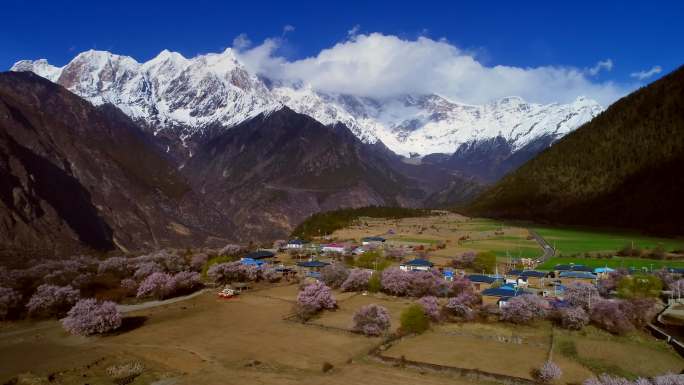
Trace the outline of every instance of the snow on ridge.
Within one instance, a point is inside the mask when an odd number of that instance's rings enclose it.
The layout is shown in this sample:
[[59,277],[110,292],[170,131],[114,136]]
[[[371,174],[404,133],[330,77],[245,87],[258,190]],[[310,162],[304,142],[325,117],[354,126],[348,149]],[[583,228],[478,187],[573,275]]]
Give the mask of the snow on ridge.
[[520,148],[541,136],[549,135],[561,137],[600,113],[603,108],[595,101],[582,97],[569,104],[540,104],[528,103],[516,96],[505,97],[482,105],[473,105],[455,102],[437,94],[417,95],[400,95],[392,98],[380,99],[341,94],[323,93],[303,84],[267,84],[240,64],[232,49],[186,58],[179,53],[165,50],[143,64],[130,57],[92,50],[80,53],[69,63],[62,67],[51,66],[45,59],[16,62],[11,71],[30,71],[62,85],[95,104],[112,103],[134,119],[143,120],[158,133],[173,127],[183,127],[179,135],[182,142],[203,131],[206,126],[218,124],[228,128],[261,114],[273,112],[285,105],[297,112],[308,115],[324,124],[343,123],[361,140],[367,143],[383,142],[388,148],[401,155],[440,153],[453,153],[463,143],[502,136],[515,148]]

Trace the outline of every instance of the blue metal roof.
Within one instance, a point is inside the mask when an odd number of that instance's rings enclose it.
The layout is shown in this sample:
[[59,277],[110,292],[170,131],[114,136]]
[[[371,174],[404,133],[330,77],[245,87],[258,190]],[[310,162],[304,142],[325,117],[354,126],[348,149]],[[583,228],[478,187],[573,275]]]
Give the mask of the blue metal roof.
[[298,262],[297,265],[301,267],[310,268],[324,267],[325,266],[329,265],[331,264],[327,262],[317,261],[316,260],[312,261]]
[[515,269],[514,270],[510,270],[507,274],[508,275],[520,275],[523,271],[524,270]]
[[483,296],[507,297],[513,297],[525,294],[529,294],[523,290],[517,290],[511,287],[507,286],[503,286],[499,288],[490,288],[485,290],[480,293]]
[[559,277],[562,278],[572,278],[591,279],[596,279],[597,277],[593,273],[582,271],[562,271],[564,272],[560,272]]
[[414,259],[412,260],[407,262],[402,265],[411,266],[423,266],[432,267],[433,265],[433,263],[427,260],[423,259]]
[[547,274],[548,273],[538,271],[530,270],[525,270],[527,271],[522,271],[520,274],[520,276],[527,277],[534,277],[541,278],[546,276]]
[[303,245],[305,242],[302,240],[298,239],[294,239],[289,241],[288,240],[288,244]]
[[473,275],[468,275],[467,277],[471,282],[484,283],[491,283],[495,282],[500,279],[495,277],[485,275],[477,274],[471,274]]
[[241,263],[244,265],[251,265],[260,266],[264,264],[265,262],[260,260],[256,260],[251,258],[246,258],[246,257],[241,259]]
[[255,251],[247,254],[246,256],[245,254],[245,258],[258,259],[271,258],[275,256],[276,255],[272,252],[264,250],[258,250],[260,251]]
[[598,267],[593,270],[594,273],[603,273],[616,271],[614,269],[607,267]]
[[593,272],[593,269],[584,265],[578,264],[561,264],[556,266],[555,265],[554,270],[559,271],[578,271]]
[[385,239],[381,237],[377,236],[372,236],[370,237],[366,237],[362,238],[362,241],[379,242],[385,242]]

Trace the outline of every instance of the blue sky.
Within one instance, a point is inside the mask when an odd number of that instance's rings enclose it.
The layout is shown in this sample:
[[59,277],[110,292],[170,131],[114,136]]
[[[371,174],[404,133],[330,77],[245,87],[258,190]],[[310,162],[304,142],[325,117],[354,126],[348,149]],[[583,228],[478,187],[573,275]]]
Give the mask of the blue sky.
[[[616,89],[627,90],[656,78],[684,64],[684,1],[647,2],[641,1],[518,1],[484,2],[376,1],[312,2],[262,1],[212,1],[196,0],[189,2],[110,1],[106,2],[76,1],[30,1],[4,0],[0,20],[0,67],[7,70],[16,60],[46,58],[54,65],[64,65],[79,52],[94,48],[131,56],[140,61],[149,60],[165,47],[189,57],[208,52],[218,52],[232,45],[236,35],[245,34],[254,47],[276,37],[279,44],[269,54],[290,62],[317,56],[320,51],[350,39],[349,31],[356,27],[355,34],[363,36],[376,33],[410,42],[422,37],[447,43],[489,69],[499,65],[515,68],[557,67],[578,69],[591,84],[613,84]],[[596,67],[601,60],[605,65]]]

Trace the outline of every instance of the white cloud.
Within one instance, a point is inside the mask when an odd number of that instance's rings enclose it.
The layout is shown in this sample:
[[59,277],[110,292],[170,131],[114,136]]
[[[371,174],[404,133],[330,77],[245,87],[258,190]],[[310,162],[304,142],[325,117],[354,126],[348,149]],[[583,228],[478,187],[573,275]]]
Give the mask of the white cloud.
[[295,27],[291,25],[288,24],[283,27],[283,35],[287,34],[287,33],[295,31]]
[[[436,40],[423,36],[413,40],[405,40],[396,36],[372,33],[352,36],[347,40],[321,51],[315,56],[293,61],[287,60],[276,53],[283,39],[267,39],[264,43],[240,54],[242,60],[250,70],[278,80],[304,82],[321,91],[383,98],[409,93],[438,93],[460,102],[477,104],[512,95],[519,96],[529,101],[543,103],[572,101],[579,96],[587,96],[607,105],[628,92],[628,88],[611,82],[595,82],[588,77],[585,69],[561,66],[546,66],[526,68],[501,65],[491,66],[483,65],[471,54],[458,48],[444,39]],[[601,68],[608,69],[604,63]]]
[[358,33],[360,30],[360,26],[359,24],[355,24],[351,29],[347,31],[347,35],[350,37],[355,37]]
[[251,41],[245,33],[241,33],[241,34],[234,38],[232,47],[239,51],[250,47],[252,43]]
[[613,67],[613,63],[611,59],[606,59],[601,61],[597,62],[595,66],[587,70],[587,73],[592,76],[596,76],[599,73],[604,70],[609,72],[610,71],[611,71]]
[[649,69],[631,73],[630,76],[639,80],[644,80],[662,72],[662,67],[658,65],[656,65]]

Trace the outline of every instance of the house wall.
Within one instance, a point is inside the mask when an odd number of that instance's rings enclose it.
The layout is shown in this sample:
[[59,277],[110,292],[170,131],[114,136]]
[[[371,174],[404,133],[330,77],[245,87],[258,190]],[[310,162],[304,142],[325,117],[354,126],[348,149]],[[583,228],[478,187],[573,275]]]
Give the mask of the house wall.
[[475,292],[480,292],[484,290],[489,289],[491,286],[491,284],[482,282],[483,283],[477,282],[471,282],[472,287]]
[[498,300],[499,302],[500,297],[494,296],[483,296],[482,299],[483,305],[497,304]]
[[560,281],[562,285],[566,286],[571,283],[576,282],[591,283],[591,284],[595,283],[595,279],[575,278],[560,278]]

